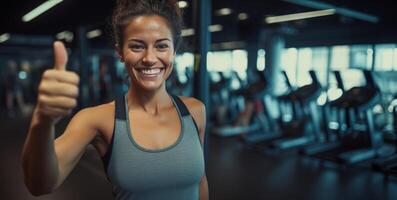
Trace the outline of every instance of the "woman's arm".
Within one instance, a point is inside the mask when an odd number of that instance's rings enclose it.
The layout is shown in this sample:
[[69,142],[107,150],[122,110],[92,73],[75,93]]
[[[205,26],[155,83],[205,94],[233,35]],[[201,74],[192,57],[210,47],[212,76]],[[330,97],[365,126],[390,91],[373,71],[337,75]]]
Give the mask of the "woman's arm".
[[22,161],[25,183],[30,192],[36,196],[50,193],[59,187],[75,166],[85,151],[86,146],[90,143],[95,136],[97,131],[93,123],[88,120],[93,118],[92,109],[84,109],[74,116],[63,134],[55,140],[54,135],[54,126],[49,119],[44,119],[38,114],[34,114],[31,125],[25,143],[22,154]]
[[208,200],[209,198],[208,185],[206,175],[204,175],[200,183],[199,193],[200,195],[199,199],[202,200]]
[[33,115],[31,124],[22,152],[22,162],[25,184],[31,193],[36,196],[47,193],[53,190],[53,187],[56,183],[59,174],[58,169],[58,164],[53,143],[54,137],[54,126],[50,119],[40,117],[36,110]]
[[26,140],[23,148],[22,157],[22,161],[25,183],[29,190],[34,195],[39,195],[51,192],[62,183],[84,151],[85,147],[94,136],[96,131],[94,127],[84,118],[89,117],[87,112],[83,111],[76,115],[67,128],[64,134],[55,141],[54,129],[56,122],[70,113],[77,103],[79,78],[77,74],[65,70],[65,66],[67,62],[67,51],[61,42],[54,42],[54,49],[55,67],[44,72],[39,88],[38,101],[33,114],[32,119]]
[[[206,128],[206,112],[204,104],[203,105],[201,101],[200,104],[200,119],[201,119],[199,123],[200,123],[199,128],[199,133],[203,151],[204,151],[205,132]],[[206,173],[204,173],[204,175],[201,181],[200,182],[200,191],[199,189],[200,195],[200,200],[207,200],[209,199],[208,184],[206,176]]]
[[[206,112],[205,105],[200,101],[194,98],[183,98],[183,99],[194,119],[197,124],[199,130],[199,134],[202,146],[203,152],[204,150],[205,133],[206,127]],[[208,182],[207,181],[206,175],[204,172],[204,175],[201,180],[200,183],[199,188],[200,200],[208,200],[209,198]]]

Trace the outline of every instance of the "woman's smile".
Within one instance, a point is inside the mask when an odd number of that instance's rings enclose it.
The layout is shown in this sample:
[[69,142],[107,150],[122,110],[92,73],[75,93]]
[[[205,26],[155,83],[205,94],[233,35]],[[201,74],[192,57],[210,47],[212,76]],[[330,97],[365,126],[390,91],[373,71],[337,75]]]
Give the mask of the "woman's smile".
[[147,80],[153,80],[153,81],[163,76],[164,74],[165,69],[164,67],[162,68],[147,68],[135,69],[138,71],[138,75],[140,79]]

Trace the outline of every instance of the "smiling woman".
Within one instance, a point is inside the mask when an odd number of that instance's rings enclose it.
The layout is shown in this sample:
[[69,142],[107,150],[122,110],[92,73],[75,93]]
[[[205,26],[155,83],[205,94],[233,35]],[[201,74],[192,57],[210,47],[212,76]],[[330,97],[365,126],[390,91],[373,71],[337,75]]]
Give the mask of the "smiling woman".
[[116,53],[124,64],[132,83],[126,94],[109,103],[81,110],[72,119],[62,135],[54,140],[54,127],[57,121],[68,114],[77,104],[79,78],[77,74],[65,70],[67,54],[63,44],[59,42],[54,43],[55,59],[55,68],[45,72],[40,84],[37,104],[23,151],[23,165],[26,185],[33,195],[40,195],[49,193],[59,187],[75,166],[91,142],[103,158],[106,172],[113,186],[115,197],[120,200],[141,199],[208,199],[208,189],[205,171],[203,151],[202,147],[204,138],[206,122],[204,105],[199,100],[189,97],[180,97],[169,95],[164,84],[173,69],[173,63],[179,43],[182,23],[180,12],[177,2],[173,0],[119,0],[113,14],[113,23]]
[[175,52],[173,42],[173,37],[166,20],[162,17],[154,15],[152,16],[141,16],[133,18],[130,23],[125,29],[123,36],[127,41],[116,47],[120,58],[125,64],[127,70],[131,78],[132,83],[138,86],[143,87],[148,90],[153,90],[158,89],[161,87],[165,87],[164,82],[167,79],[171,72],[173,67],[172,63],[175,56]]

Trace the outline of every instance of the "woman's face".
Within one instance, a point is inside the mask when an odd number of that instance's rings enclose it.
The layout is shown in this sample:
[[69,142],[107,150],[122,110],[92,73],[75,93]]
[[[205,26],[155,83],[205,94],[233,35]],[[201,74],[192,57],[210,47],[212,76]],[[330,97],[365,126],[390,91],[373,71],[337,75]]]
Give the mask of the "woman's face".
[[131,79],[132,83],[146,90],[156,90],[163,86],[165,81],[171,73],[173,66],[172,62],[175,55],[172,33],[165,19],[162,17],[155,15],[153,16],[142,16],[134,17],[126,27],[124,30],[123,39],[123,46],[118,47],[118,52],[121,59],[125,64],[126,69]]

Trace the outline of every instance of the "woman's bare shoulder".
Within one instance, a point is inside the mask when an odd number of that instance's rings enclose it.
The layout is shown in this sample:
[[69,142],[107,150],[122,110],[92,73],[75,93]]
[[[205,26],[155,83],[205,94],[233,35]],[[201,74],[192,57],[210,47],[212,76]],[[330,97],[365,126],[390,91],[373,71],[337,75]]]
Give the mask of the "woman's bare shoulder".
[[92,112],[93,114],[96,113],[105,113],[109,112],[113,113],[114,111],[114,105],[115,105],[114,101],[111,101],[111,102],[98,105],[90,107],[88,107],[82,110],[87,110],[84,112]]
[[205,119],[206,113],[205,106],[202,101],[199,100],[193,97],[190,97],[180,96],[181,99],[187,107],[193,118],[197,124],[199,128],[199,129],[203,129],[205,126]]
[[205,107],[202,101],[199,100],[193,97],[181,96],[179,96],[181,99],[185,104],[188,108],[190,112],[202,112]]
[[95,119],[105,117],[114,116],[114,101],[107,103],[85,108],[81,110],[76,114],[79,115],[83,115],[86,117],[90,117],[91,119]]
[[79,111],[74,117],[76,120],[90,124],[94,127],[101,129],[103,129],[105,125],[106,126],[111,125],[113,124],[112,120],[114,117],[115,110],[114,101],[107,103],[85,108]]

